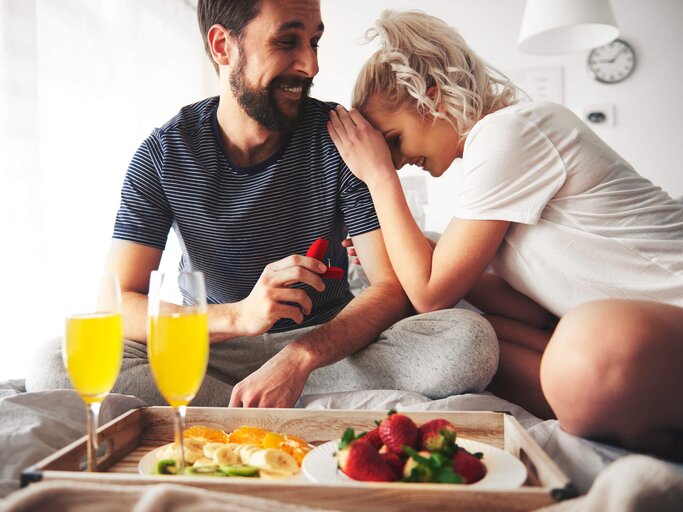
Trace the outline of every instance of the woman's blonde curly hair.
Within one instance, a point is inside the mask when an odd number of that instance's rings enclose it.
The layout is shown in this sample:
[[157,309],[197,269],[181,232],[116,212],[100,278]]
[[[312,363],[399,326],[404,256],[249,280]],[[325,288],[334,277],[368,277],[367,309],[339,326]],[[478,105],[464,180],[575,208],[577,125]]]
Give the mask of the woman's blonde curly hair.
[[[490,66],[472,51],[459,33],[440,19],[415,10],[400,12],[386,9],[366,35],[369,42],[379,36],[381,46],[364,65],[357,79],[353,93],[352,106],[362,112],[368,110],[370,101],[379,93],[382,108],[393,112],[408,102],[415,102],[417,110],[423,116],[427,115],[446,120],[452,125],[462,140],[466,137],[473,125],[485,115],[517,102],[518,89],[501,73]],[[435,93],[433,98],[428,97],[427,90],[435,85]]]

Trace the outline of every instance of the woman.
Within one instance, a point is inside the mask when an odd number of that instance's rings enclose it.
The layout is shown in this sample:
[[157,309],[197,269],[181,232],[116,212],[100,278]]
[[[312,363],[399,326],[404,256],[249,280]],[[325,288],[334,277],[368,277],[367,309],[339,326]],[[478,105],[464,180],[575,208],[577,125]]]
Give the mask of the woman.
[[[500,367],[491,389],[543,417],[555,414],[566,431],[673,458],[683,458],[683,373],[679,372],[683,361],[683,206],[641,176],[565,107],[545,102],[518,102],[516,87],[476,56],[459,34],[438,19],[419,12],[385,12],[375,25],[382,46],[365,64],[355,86],[352,111],[332,110],[327,129],[348,166],[370,188],[391,262],[418,313],[451,307],[465,296],[486,313],[499,336],[501,353]],[[457,185],[453,190],[452,220],[434,248],[425,238],[410,214],[395,170],[406,164],[418,165],[435,177],[457,172]],[[459,166],[449,170],[455,159],[462,159]],[[484,274],[490,265],[497,276]],[[552,317],[561,318],[555,329]]]

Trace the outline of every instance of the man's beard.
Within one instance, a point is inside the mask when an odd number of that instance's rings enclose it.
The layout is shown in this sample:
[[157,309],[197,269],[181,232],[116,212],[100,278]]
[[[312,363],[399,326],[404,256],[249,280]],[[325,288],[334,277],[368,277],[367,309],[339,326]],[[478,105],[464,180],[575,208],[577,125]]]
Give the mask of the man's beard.
[[[272,131],[291,132],[298,126],[302,118],[303,108],[312,85],[312,78],[290,77],[277,77],[265,88],[252,87],[246,83],[245,73],[246,61],[244,53],[241,49],[239,59],[234,69],[230,74],[229,82],[231,90],[246,113],[264,127]],[[289,87],[303,87],[297,110],[294,115],[289,115],[278,108],[274,95],[274,90],[284,84]]]

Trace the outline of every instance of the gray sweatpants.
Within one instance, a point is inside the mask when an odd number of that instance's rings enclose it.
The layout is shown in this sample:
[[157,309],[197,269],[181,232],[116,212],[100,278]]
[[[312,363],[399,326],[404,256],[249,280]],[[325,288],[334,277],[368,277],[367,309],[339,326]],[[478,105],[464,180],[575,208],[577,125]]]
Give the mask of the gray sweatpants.
[[[494,376],[498,362],[498,343],[492,326],[480,314],[464,309],[449,309],[409,317],[398,322],[382,333],[375,342],[341,361],[313,371],[305,387],[304,394],[373,389],[391,389],[416,392],[433,399],[469,392],[482,392]],[[314,327],[281,333],[238,338],[211,345],[209,363],[206,376],[192,406],[227,406],[234,385],[256,370],[286,345]],[[151,374],[145,345],[134,341],[126,340],[121,371],[112,392],[136,396],[151,405],[167,405],[155,385]],[[62,361],[60,338],[50,341],[33,361],[26,380],[27,391],[35,391],[72,387]]]

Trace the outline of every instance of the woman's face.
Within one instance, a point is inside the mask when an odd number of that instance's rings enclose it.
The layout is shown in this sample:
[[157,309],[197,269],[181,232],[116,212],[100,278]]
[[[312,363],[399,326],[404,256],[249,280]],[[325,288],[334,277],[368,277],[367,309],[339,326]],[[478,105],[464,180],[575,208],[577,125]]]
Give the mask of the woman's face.
[[453,128],[446,120],[420,116],[414,107],[404,106],[392,112],[377,106],[378,102],[370,102],[370,107],[363,113],[370,123],[383,134],[391,152],[394,167],[399,170],[406,164],[415,165],[430,173],[433,177],[439,177],[448,169],[454,160],[462,155],[462,149],[458,144],[459,137]]

